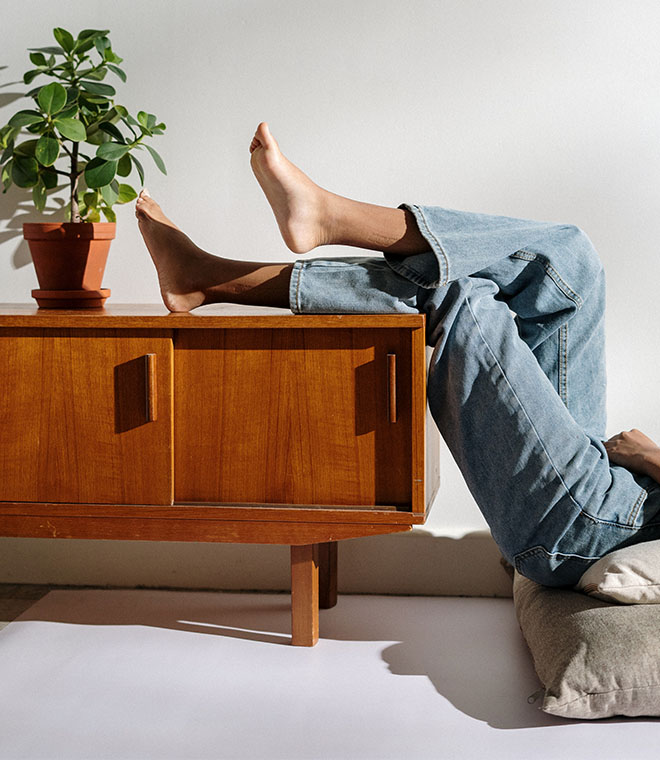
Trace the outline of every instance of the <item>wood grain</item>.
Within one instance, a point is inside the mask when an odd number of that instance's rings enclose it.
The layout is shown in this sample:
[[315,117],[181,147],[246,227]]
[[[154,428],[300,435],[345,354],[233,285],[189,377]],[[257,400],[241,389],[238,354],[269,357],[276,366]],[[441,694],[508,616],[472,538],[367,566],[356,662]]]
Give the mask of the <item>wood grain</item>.
[[58,516],[53,514],[44,516],[0,515],[0,536],[12,537],[158,541],[215,542],[296,545],[327,542],[373,535],[380,535],[410,531],[410,525],[389,525],[381,523],[304,523],[300,522],[209,520],[194,518],[184,519],[108,517]]
[[420,314],[327,314],[313,315],[293,314],[287,309],[226,304],[215,304],[202,307],[192,312],[171,313],[161,304],[112,304],[100,309],[88,310],[38,309],[35,304],[0,304],[0,327],[105,328],[128,328],[183,329],[226,328],[238,329],[303,327],[308,328],[348,328],[423,327],[425,317]]
[[[410,510],[412,495],[412,422],[410,329],[242,330],[177,330],[175,340],[175,501],[195,501],[354,505],[391,505]],[[390,425],[388,417],[388,352],[399,355],[397,424]]]
[[292,624],[292,644],[298,646],[314,646],[318,640],[319,634],[319,549],[318,544],[291,546],[291,602]]
[[[3,388],[0,400],[0,501],[134,503],[171,504],[173,488],[172,471],[172,342],[170,331],[131,331],[25,328],[21,329],[0,328],[0,382]],[[158,353],[159,417],[157,422],[147,424],[145,413],[144,353]]]

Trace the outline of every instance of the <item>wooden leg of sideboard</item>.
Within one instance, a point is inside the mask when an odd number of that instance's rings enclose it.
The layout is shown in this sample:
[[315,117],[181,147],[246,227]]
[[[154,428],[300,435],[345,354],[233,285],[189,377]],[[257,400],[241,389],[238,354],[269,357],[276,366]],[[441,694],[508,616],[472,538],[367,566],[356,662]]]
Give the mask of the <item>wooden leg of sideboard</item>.
[[326,609],[334,607],[337,602],[337,564],[338,542],[335,541],[319,544],[319,608]]
[[291,602],[292,624],[292,644],[299,646],[312,646],[318,641],[319,583],[319,543],[299,546],[291,546]]

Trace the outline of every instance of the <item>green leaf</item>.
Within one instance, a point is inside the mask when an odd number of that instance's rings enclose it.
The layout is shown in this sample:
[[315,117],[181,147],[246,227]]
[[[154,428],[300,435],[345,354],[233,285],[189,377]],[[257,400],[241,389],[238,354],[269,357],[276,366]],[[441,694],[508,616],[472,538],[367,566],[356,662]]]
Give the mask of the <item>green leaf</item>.
[[81,81],[80,86],[86,91],[95,95],[100,95],[108,97],[112,97],[116,94],[116,90],[110,85],[99,83],[97,82]]
[[97,81],[103,80],[107,74],[107,70],[104,68],[99,69],[89,69],[82,71],[78,72],[79,77],[83,79],[87,79]]
[[152,129],[156,124],[157,120],[155,115],[151,114],[147,114],[147,125],[146,125],[148,129]]
[[104,200],[108,206],[112,206],[113,204],[117,202],[118,196],[118,191],[113,188],[111,184],[101,187],[101,194]]
[[98,201],[98,197],[97,192],[92,192],[90,191],[83,194],[83,200],[86,206],[93,207]]
[[35,151],[35,158],[44,166],[50,166],[55,163],[59,155],[60,149],[60,145],[58,140],[49,134],[45,134],[38,140]]
[[97,37],[94,41],[95,46],[100,55],[104,58],[106,49],[110,48],[111,46],[110,40],[105,36]]
[[138,174],[140,178],[140,182],[143,187],[144,184],[144,178],[145,176],[143,167],[140,161],[133,155],[129,154],[131,160],[135,166],[137,170]]
[[95,223],[100,221],[100,214],[98,210],[94,209],[90,209],[88,214],[86,217],[86,221],[90,222]]
[[101,210],[108,222],[116,223],[116,214],[111,208],[103,207],[102,206]]
[[127,184],[121,183],[119,186],[118,203],[123,204],[127,203],[137,198],[137,193],[135,189],[131,186]]
[[53,28],[53,34],[56,40],[60,45],[66,52],[71,52],[74,46],[74,39],[71,33],[66,30],[62,28]]
[[129,150],[129,146],[113,142],[106,142],[99,146],[96,152],[96,156],[103,159],[113,161],[117,161],[125,155]]
[[124,71],[120,68],[114,64],[108,63],[107,68],[118,76],[123,82],[127,82],[127,77]]
[[108,184],[113,180],[116,173],[117,161],[107,161],[97,156],[86,166],[84,174],[86,183],[89,188],[101,188]]
[[67,90],[67,105],[71,104],[76,102],[79,96],[79,89],[76,87],[68,87]]
[[33,158],[35,154],[35,151],[38,140],[36,139],[31,139],[23,142],[15,146],[14,151],[14,155]]
[[30,61],[36,66],[41,66],[46,67],[46,59],[43,53],[39,53],[35,52],[29,54]]
[[119,129],[112,123],[107,121],[104,121],[99,124],[99,129],[100,129],[115,138],[118,142],[125,143],[125,139]]
[[62,136],[75,142],[85,141],[86,137],[86,130],[84,125],[78,119],[68,118],[56,118],[53,123],[62,135]]
[[38,183],[38,165],[36,160],[31,157],[15,156],[12,162],[12,180],[18,187],[27,188],[32,187]]
[[80,32],[77,39],[80,41],[104,36],[108,34],[110,30],[105,30],[85,29]]
[[119,160],[117,170],[117,174],[122,177],[126,177],[129,176],[132,170],[132,166],[130,156],[128,153]]
[[43,211],[45,207],[47,198],[46,189],[43,184],[40,182],[33,187],[32,196],[35,207],[39,212]]
[[[23,80],[26,85],[31,83],[35,77],[44,72],[40,69],[35,69],[37,70],[33,70],[26,72],[23,76]],[[31,95],[28,92],[27,95]]]
[[0,173],[0,180],[3,186],[3,193],[5,193],[12,183],[12,174],[13,160],[10,160],[2,169]]
[[54,170],[50,169],[43,169],[40,174],[41,180],[48,191],[57,187],[58,181],[58,175]]
[[137,124],[146,128],[148,125],[148,115],[147,113],[143,111],[139,111],[137,115]]
[[94,43],[93,39],[89,38],[89,39],[76,42],[73,53],[78,56],[80,61],[88,59],[90,57],[83,55],[94,47]]
[[29,51],[46,53],[53,55],[61,55],[65,52],[62,47],[56,46],[45,46],[47,47],[32,48],[28,48]]
[[73,105],[58,113],[56,119],[68,119],[76,117],[78,113],[78,109],[76,105]]
[[37,123],[43,120],[43,115],[34,110],[20,110],[9,120],[8,125],[12,127],[22,127]]
[[38,94],[38,100],[39,104],[44,111],[49,114],[56,113],[62,109],[66,103],[67,95],[65,88],[56,81],[43,87]]
[[162,173],[166,175],[167,173],[164,162],[159,154],[149,145],[145,145],[146,148],[150,153],[156,165]]
[[[0,164],[4,164],[4,162],[10,158],[13,154],[14,148],[14,140],[10,140],[0,157]],[[129,174],[130,172],[130,158],[129,160]],[[125,174],[121,176],[128,176]]]

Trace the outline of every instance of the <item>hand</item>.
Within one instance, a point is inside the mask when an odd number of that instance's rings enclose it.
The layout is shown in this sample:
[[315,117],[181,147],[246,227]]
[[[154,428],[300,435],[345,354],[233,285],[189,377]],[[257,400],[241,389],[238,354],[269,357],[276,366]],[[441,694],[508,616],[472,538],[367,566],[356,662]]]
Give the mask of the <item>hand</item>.
[[660,448],[654,441],[637,429],[632,429],[620,433],[603,442],[609,459],[614,463],[622,466],[634,472],[649,475],[655,479],[660,467]]

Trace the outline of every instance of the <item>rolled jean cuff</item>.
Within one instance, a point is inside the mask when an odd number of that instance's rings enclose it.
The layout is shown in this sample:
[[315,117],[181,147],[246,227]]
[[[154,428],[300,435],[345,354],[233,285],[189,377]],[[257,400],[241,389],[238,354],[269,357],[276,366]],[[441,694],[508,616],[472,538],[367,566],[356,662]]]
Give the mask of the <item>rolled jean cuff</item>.
[[423,288],[432,289],[447,284],[449,279],[449,261],[447,255],[438,239],[431,230],[421,207],[416,205],[403,203],[397,207],[408,211],[413,215],[419,231],[429,246],[429,251],[418,254],[405,256],[384,252],[385,259],[392,270]]
[[289,303],[292,313],[319,313],[418,313],[418,285],[405,276],[393,271],[387,261],[381,257],[376,258],[355,256],[329,259],[298,260],[294,263],[289,286]]

